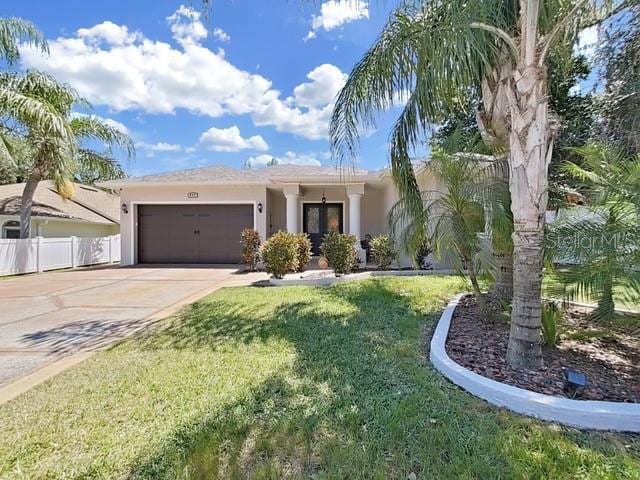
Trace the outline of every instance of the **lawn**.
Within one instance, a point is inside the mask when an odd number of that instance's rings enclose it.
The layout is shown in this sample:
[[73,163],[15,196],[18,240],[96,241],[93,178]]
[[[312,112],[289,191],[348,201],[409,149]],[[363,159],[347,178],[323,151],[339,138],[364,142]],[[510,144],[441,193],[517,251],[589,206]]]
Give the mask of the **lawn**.
[[101,353],[0,408],[0,476],[8,478],[303,478],[406,478],[413,473],[419,478],[549,478],[640,479],[640,438],[631,436],[582,432],[524,418],[496,409],[454,387],[433,370],[425,356],[425,342],[447,299],[465,286],[455,277],[375,279],[327,288],[238,288],[222,290],[194,304],[143,335]]

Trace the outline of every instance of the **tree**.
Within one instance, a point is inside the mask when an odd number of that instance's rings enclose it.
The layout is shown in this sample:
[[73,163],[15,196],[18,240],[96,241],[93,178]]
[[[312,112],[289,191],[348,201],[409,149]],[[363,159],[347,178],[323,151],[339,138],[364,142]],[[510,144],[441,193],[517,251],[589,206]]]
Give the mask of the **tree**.
[[485,212],[481,201],[478,197],[478,184],[473,180],[480,175],[478,162],[451,155],[440,149],[436,149],[426,165],[440,180],[445,187],[445,191],[431,190],[420,192],[423,200],[425,219],[414,219],[404,209],[404,202],[399,202],[392,208],[391,229],[395,236],[401,238],[404,231],[412,231],[411,223],[415,221],[425,223],[428,218],[433,228],[429,233],[429,244],[433,246],[435,255],[440,259],[448,261],[462,275],[470,280],[480,315],[484,318],[488,318],[489,310],[479,284],[479,275],[484,271],[490,270],[492,266],[485,254],[488,248],[483,248],[483,232],[485,232]]
[[16,62],[20,56],[18,47],[20,43],[25,43],[33,45],[44,51],[48,51],[48,46],[46,40],[42,34],[33,23],[21,18],[14,17],[12,18],[0,18],[0,59],[7,61],[10,65]]
[[582,159],[579,163],[567,162],[564,167],[567,174],[582,184],[590,215],[569,216],[564,220],[550,226],[547,242],[547,254],[552,260],[561,261],[568,259],[577,264],[571,268],[558,272],[561,291],[555,292],[570,300],[583,295],[596,298],[599,304],[593,314],[595,320],[610,320],[615,314],[614,288],[618,286],[629,304],[635,304],[640,298],[640,153],[628,158],[624,152],[601,144],[592,144],[574,150],[576,155]]
[[[112,155],[114,147],[123,150],[130,158],[135,152],[131,139],[124,133],[94,116],[78,116],[73,114],[73,107],[88,106],[70,86],[59,83],[53,78],[43,73],[32,71],[25,74],[4,74],[0,76],[0,110],[7,112],[14,121],[12,128],[23,136],[30,152],[31,166],[23,191],[20,213],[21,238],[28,238],[30,234],[30,221],[34,193],[39,182],[44,179],[53,179],[62,196],[73,197],[72,176],[82,168],[108,176],[120,176],[122,171]],[[105,147],[105,152],[98,152],[90,147],[97,142]]]
[[[514,223],[514,294],[507,361],[512,367],[534,367],[543,364],[540,344],[541,310],[542,251],[548,182],[547,174],[558,126],[557,117],[549,110],[547,72],[549,53],[560,43],[572,44],[579,29],[612,13],[613,8],[610,2],[550,0],[541,4],[540,0],[501,1],[497,0],[454,1],[437,3],[423,2],[417,7],[403,5],[396,10],[375,43],[355,67],[337,99],[330,128],[333,151],[341,162],[357,155],[359,129],[375,127],[376,112],[390,108],[398,92],[407,92],[408,100],[391,133],[390,158],[392,177],[408,210],[417,218],[425,214],[410,158],[411,149],[424,143],[432,125],[443,120],[460,105],[472,89],[481,90],[485,117],[479,118],[489,135],[499,132],[495,137],[498,142],[506,135],[509,159],[509,185]],[[419,226],[413,237],[424,235]],[[492,119],[489,130],[485,118]]]

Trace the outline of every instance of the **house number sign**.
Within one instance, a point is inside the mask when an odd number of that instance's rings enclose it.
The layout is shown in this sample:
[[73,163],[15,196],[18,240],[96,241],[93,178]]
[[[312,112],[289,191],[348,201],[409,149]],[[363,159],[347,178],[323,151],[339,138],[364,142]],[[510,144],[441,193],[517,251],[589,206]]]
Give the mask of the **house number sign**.
[[191,199],[195,199],[198,198],[198,192],[188,192],[187,194],[187,198]]

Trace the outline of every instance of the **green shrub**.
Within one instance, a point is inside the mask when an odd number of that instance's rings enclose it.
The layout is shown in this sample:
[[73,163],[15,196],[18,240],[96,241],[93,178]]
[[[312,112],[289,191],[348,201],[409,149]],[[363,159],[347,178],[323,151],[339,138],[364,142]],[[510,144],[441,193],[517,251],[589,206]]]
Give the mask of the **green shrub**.
[[397,259],[398,255],[394,243],[390,237],[386,235],[379,235],[371,240],[371,253],[373,258],[379,269],[385,270]]
[[297,259],[298,259],[296,271],[300,272],[303,271],[311,259],[311,242],[308,235],[305,233],[301,233],[296,235],[297,253]]
[[430,255],[433,253],[433,249],[427,239],[424,239],[416,250],[414,256],[414,266],[418,269],[429,270],[434,267],[428,259]]
[[553,346],[557,344],[558,340],[558,327],[562,313],[555,302],[548,302],[542,305],[542,332],[544,343],[548,346]]
[[329,265],[334,271],[335,275],[345,274],[351,272],[358,263],[356,248],[357,238],[353,235],[344,234],[336,232],[330,232],[324,236],[323,242],[321,246],[321,251],[328,261]]
[[261,239],[259,234],[255,229],[246,228],[241,233],[241,238],[240,242],[242,247],[242,262],[249,266],[250,271],[255,271],[257,263],[259,262],[260,256],[260,251]]
[[270,237],[262,246],[261,253],[263,262],[264,262],[266,271],[271,274],[276,278],[281,279],[286,273],[297,270],[298,264],[298,245],[296,235],[285,231],[279,231]]

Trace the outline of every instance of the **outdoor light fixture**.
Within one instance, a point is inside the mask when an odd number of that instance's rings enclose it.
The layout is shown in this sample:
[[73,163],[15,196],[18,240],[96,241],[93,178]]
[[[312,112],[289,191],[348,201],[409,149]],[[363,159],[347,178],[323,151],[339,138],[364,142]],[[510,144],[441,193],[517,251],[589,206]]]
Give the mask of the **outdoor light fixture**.
[[124,202],[121,206],[121,209],[124,214],[127,214],[128,213],[128,209],[126,204]]
[[326,202],[325,192],[323,188],[323,195],[321,200],[324,205]]
[[262,213],[263,209],[263,205],[261,202],[257,204],[257,209],[259,213]]
[[580,394],[584,389],[586,387],[587,381],[586,375],[578,371],[570,369],[564,369],[563,373],[565,378],[564,387],[565,392],[570,398],[574,398]]

